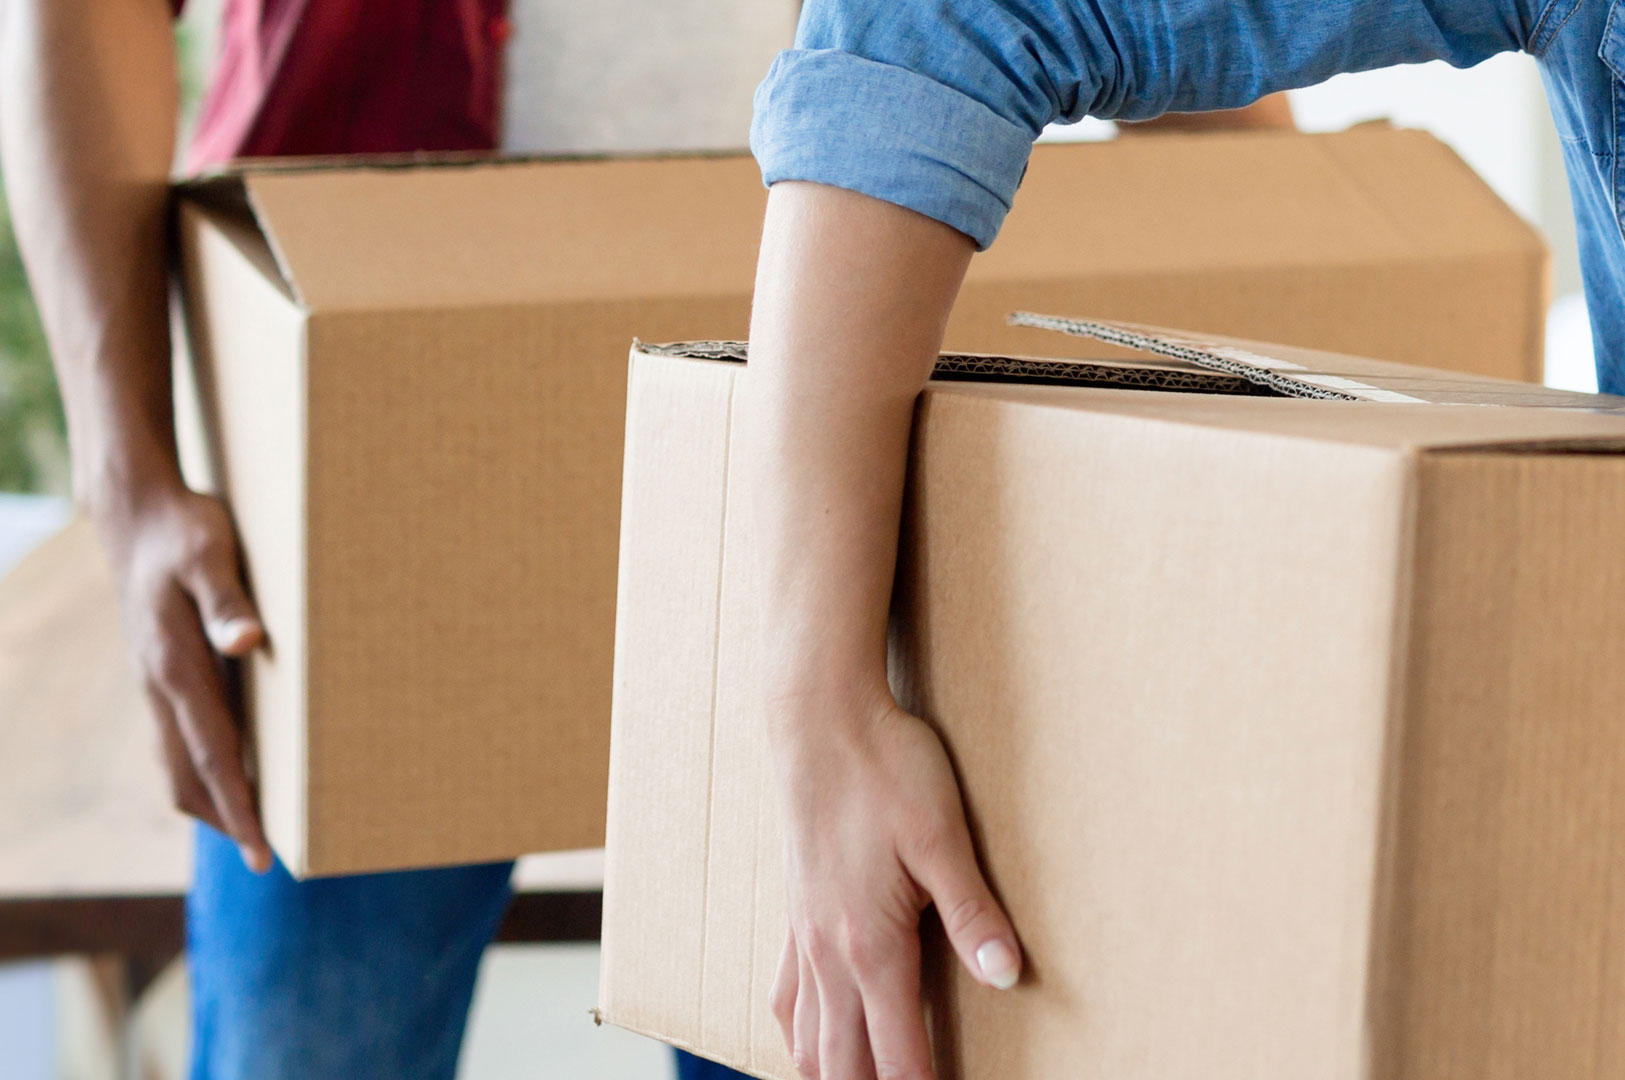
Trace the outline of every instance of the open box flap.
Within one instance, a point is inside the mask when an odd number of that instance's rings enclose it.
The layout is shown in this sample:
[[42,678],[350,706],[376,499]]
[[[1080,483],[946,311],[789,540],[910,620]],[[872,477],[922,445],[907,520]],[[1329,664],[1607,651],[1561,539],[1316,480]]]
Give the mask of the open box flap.
[[[181,198],[249,219],[262,236],[289,291],[309,311],[417,310],[598,301],[626,297],[654,299],[748,295],[760,229],[760,214],[740,211],[766,199],[754,161],[747,155],[693,155],[496,159],[485,157],[354,159],[247,166],[181,185]],[[692,259],[649,258],[649,251],[690,251]]]
[[[1410,451],[1503,451],[1525,453],[1625,453],[1625,398],[1561,391],[1536,385],[1462,375],[1316,351],[1121,323],[1024,314],[1014,317],[1022,323],[1139,349],[1149,354],[1147,361],[1063,359],[944,353],[931,376],[936,391],[1132,418]],[[659,345],[634,343],[634,354],[733,364],[748,358],[745,342],[706,341]]]
[[[1083,386],[1112,389],[1142,389],[1172,392],[1255,395],[1271,393],[1240,376],[1162,357],[1149,361],[1061,359],[954,352],[940,354],[931,377],[940,382]],[[654,344],[634,340],[634,351],[659,356],[743,364],[748,355],[748,343],[721,340]]]
[[1352,401],[1625,410],[1625,398],[1559,390],[1535,384],[1445,372],[1322,351],[1121,322],[1018,312],[1009,318],[1014,325],[1045,329],[1179,360],[1201,367],[1238,376],[1287,396]]

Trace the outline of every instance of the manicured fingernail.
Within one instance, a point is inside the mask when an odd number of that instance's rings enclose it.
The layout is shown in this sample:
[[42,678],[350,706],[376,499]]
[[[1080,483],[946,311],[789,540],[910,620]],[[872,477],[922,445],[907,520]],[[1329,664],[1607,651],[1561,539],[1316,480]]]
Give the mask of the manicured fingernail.
[[996,989],[1009,989],[1015,986],[1019,977],[1019,958],[1009,945],[1002,941],[994,939],[984,943],[976,952],[977,961],[983,975]]

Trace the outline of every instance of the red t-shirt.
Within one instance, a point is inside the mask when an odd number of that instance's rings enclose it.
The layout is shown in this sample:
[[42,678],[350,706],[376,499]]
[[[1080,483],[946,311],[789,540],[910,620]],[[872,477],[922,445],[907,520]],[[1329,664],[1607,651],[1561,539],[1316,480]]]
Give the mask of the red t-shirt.
[[[186,160],[196,170],[240,157],[495,149],[498,140],[503,47],[508,36],[507,0],[225,0],[219,49]],[[173,0],[177,12],[186,0]]]

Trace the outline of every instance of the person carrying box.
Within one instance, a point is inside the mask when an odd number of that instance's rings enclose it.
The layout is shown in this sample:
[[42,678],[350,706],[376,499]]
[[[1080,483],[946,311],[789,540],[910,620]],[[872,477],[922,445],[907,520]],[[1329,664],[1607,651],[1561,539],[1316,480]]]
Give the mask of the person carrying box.
[[[510,865],[500,864],[297,883],[275,863],[257,818],[215,661],[258,648],[265,634],[241,580],[231,522],[221,503],[185,488],[173,443],[164,233],[177,101],[172,7],[164,0],[11,0],[0,3],[0,142],[19,237],[50,337],[69,417],[77,495],[98,524],[119,584],[127,637],[151,699],[176,805],[202,822],[196,840],[196,882],[188,903],[194,1032],[192,1073],[198,1077],[450,1076],[455,1067],[479,959],[508,901]],[[229,0],[218,59],[186,157],[190,170],[206,169],[242,157],[494,149],[498,145],[502,48],[510,33],[508,0],[454,0],[428,5],[366,4],[355,0]],[[1185,123],[1200,126],[1290,126],[1284,100],[1248,112]],[[678,1071],[685,1077],[736,1075],[682,1054]]]
[[750,501],[760,545],[762,710],[781,773],[791,923],[770,1002],[801,1073],[809,1078],[915,1080],[933,1075],[920,997],[920,913],[934,904],[960,962],[986,987],[1011,988],[1022,976],[1020,938],[979,871],[951,763],[931,726],[899,708],[886,681],[886,636],[912,407],[941,347],[945,324],[971,255],[992,243],[1018,189],[1032,142],[1048,124],[1091,116],[1128,120],[1243,105],[1267,93],[1317,83],[1338,73],[1438,59],[1466,67],[1503,51],[1526,50],[1539,62],[1567,160],[1602,390],[1625,392],[1625,233],[1621,232],[1618,100],[1625,54],[1620,0],[1403,0],[1374,4],[1272,0],[808,0],[794,49],[780,54],[757,94],[752,144],[770,188],[736,454],[753,465]]
[[[193,1029],[191,1074],[198,1078],[449,1078],[454,1074],[479,961],[510,897],[509,863],[296,882],[275,862],[260,826],[215,659],[247,655],[265,636],[241,577],[231,521],[222,503],[186,489],[177,460],[172,419],[165,224],[179,100],[172,9],[168,0],[8,0],[0,3],[0,148],[18,236],[51,342],[69,419],[77,497],[97,522],[118,581],[127,639],[153,708],[176,806],[197,818],[194,886],[187,905]],[[450,0],[429,4],[372,4],[356,0],[227,0],[219,55],[186,160],[195,171],[245,157],[417,151],[490,151],[498,146],[503,45],[510,34],[508,0]],[[736,1075],[682,1056],[682,1075]]]

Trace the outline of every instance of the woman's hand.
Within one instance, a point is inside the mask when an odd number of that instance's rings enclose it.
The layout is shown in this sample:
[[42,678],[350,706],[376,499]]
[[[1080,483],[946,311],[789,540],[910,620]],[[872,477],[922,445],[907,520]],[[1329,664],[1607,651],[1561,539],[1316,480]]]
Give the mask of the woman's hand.
[[934,1076],[921,996],[920,913],[934,902],[959,961],[983,984],[1004,990],[1019,978],[1020,954],[1015,932],[978,868],[953,768],[935,731],[882,694],[880,700],[822,716],[803,698],[786,705],[795,721],[775,723],[776,730],[798,732],[776,741],[784,801],[790,929],[770,1000],[800,1074],[812,1080],[922,1080]]
[[750,501],[756,532],[764,706],[784,789],[791,933],[772,1001],[802,1075],[820,1080],[923,1080],[933,1075],[921,1001],[919,914],[935,902],[963,963],[986,985],[1012,985],[1020,970],[1016,937],[978,870],[954,773],[941,742],[927,724],[897,708],[886,683],[887,630],[910,432],[915,402],[938,354],[950,308],[975,246],[968,237],[930,218],[862,194],[811,183],[782,182],[770,192],[753,312],[750,360],[742,387],[739,455],[749,464]]

